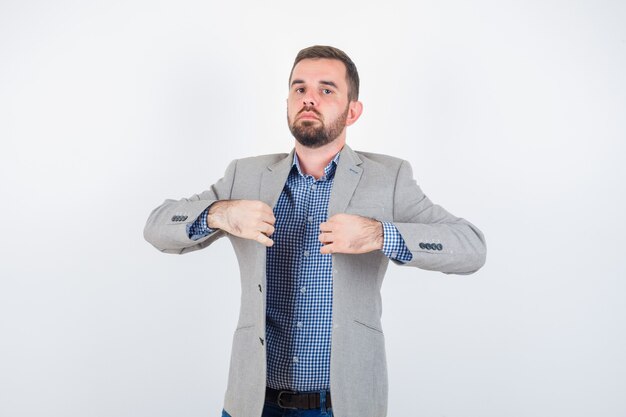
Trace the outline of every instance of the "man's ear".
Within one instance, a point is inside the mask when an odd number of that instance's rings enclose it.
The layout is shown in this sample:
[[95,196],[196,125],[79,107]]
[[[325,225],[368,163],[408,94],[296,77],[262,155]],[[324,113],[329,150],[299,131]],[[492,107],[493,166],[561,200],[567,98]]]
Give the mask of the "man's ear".
[[348,111],[346,122],[346,126],[349,126],[356,122],[361,115],[363,110],[363,106],[362,102],[358,101],[350,101]]

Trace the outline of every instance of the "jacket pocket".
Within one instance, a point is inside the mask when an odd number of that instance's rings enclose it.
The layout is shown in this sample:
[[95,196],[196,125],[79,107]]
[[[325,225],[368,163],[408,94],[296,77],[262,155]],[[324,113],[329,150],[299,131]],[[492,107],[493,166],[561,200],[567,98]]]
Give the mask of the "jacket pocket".
[[370,325],[358,320],[354,319],[354,323],[367,329],[382,335],[383,333],[382,329],[381,329],[376,326]]

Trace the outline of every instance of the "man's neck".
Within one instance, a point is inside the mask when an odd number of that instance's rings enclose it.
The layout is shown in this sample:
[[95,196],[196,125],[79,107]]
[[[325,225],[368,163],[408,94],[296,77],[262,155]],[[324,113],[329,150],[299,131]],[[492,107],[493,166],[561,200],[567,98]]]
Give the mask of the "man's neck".
[[345,144],[345,137],[338,137],[337,139],[319,148],[313,148],[305,147],[297,141],[295,143],[295,150],[297,154],[300,167],[303,174],[307,175],[311,175],[316,179],[321,178],[324,174],[324,169],[330,162],[338,152],[342,149]]

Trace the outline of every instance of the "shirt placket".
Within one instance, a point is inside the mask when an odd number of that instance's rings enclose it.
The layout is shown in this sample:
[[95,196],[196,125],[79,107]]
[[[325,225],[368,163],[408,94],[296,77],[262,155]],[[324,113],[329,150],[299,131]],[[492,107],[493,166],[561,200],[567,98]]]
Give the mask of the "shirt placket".
[[306,368],[304,347],[306,346],[307,332],[311,329],[307,329],[307,315],[306,306],[309,304],[308,299],[311,295],[307,293],[310,288],[311,272],[311,264],[314,253],[314,248],[312,244],[311,233],[313,214],[312,198],[317,188],[317,184],[312,176],[304,176],[301,180],[303,183],[304,192],[302,201],[303,205],[304,227],[303,240],[300,249],[300,270],[297,279],[297,296],[296,309],[293,324],[297,342],[293,359],[294,373],[298,385],[306,383],[300,376],[305,374],[301,371]]

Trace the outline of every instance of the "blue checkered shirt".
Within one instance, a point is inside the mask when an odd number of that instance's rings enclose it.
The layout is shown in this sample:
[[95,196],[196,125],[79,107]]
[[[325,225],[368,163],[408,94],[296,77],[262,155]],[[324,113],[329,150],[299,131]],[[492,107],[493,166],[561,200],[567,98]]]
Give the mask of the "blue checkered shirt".
[[[326,220],[329,201],[339,154],[325,167],[323,176],[316,181],[314,176],[302,174],[296,153],[286,184],[274,209],[276,220],[272,246],[267,248],[266,329],[267,357],[267,387],[299,391],[315,391],[330,388],[330,366],[332,319],[332,257],[328,254],[320,254],[319,225]],[[410,261],[412,256],[399,232],[392,223],[382,222],[384,233],[383,252],[387,257],[402,262]],[[189,239],[196,240],[214,231],[205,224],[208,207],[188,229]]]

